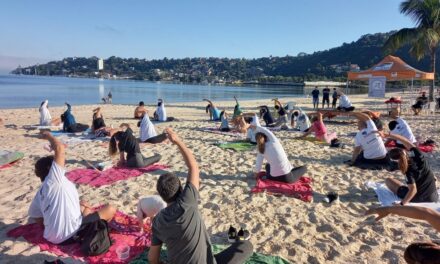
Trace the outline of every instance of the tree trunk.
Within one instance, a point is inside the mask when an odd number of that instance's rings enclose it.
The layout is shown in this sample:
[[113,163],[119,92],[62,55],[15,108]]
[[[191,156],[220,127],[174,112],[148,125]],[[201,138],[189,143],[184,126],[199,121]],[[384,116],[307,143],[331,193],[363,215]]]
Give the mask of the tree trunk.
[[435,84],[436,66],[436,49],[432,49],[431,52],[431,71],[433,72],[434,76],[434,78],[430,87],[429,92],[429,100],[430,102],[434,101],[434,96]]

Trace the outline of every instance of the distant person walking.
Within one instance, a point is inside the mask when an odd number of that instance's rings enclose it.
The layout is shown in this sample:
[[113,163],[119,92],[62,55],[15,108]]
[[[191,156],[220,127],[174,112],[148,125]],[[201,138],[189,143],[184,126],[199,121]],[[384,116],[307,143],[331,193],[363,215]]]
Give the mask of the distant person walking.
[[112,94],[111,89],[108,94],[108,103],[112,104]]
[[338,99],[338,94],[336,88],[333,88],[333,92],[332,99],[333,97],[332,104],[332,108],[336,108],[337,103]]
[[316,109],[319,107],[319,96],[320,92],[317,86],[315,86],[315,89],[311,92],[313,100],[313,108]]
[[322,92],[323,92],[322,107],[323,109],[325,104],[326,102],[327,104],[327,108],[329,108],[329,102],[330,92],[331,92],[329,88],[327,87],[325,88],[324,88]]

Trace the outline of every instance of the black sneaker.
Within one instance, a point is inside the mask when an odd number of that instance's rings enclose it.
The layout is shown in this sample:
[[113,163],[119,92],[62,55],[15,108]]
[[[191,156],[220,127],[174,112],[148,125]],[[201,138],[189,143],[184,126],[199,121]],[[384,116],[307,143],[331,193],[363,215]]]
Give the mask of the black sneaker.
[[237,239],[237,232],[235,228],[231,226],[230,227],[228,233],[228,241],[231,243],[235,242]]
[[238,233],[237,236],[237,241],[249,240],[249,239],[251,235],[249,231],[247,230],[243,230],[245,229],[241,228]]

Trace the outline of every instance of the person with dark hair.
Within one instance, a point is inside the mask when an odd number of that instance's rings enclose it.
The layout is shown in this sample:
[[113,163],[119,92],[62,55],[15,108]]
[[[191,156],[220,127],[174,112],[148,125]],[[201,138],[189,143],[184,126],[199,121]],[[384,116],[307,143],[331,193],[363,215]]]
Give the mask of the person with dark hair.
[[223,110],[220,114],[220,118],[221,124],[219,128],[221,130],[219,131],[228,132],[231,130],[229,126],[228,117],[228,116],[225,110]]
[[416,98],[416,102],[413,106],[412,104],[412,109],[414,113],[414,115],[418,115],[422,109],[424,105],[426,105],[429,101],[427,97],[425,91],[424,93],[423,91],[421,96]]
[[[428,222],[437,232],[440,232],[440,213],[429,208],[414,206],[385,206],[387,207],[371,208],[366,211],[365,215],[377,215],[376,220],[377,221],[391,214]],[[404,258],[407,263],[412,264],[420,264],[424,263],[429,264],[440,264],[440,245],[432,242],[420,242],[418,243],[413,243],[407,247],[404,253]]]
[[299,108],[299,109],[293,112],[291,122],[291,127],[296,129],[302,132],[307,132],[310,127],[311,127],[311,123],[306,113],[302,111],[303,110]]
[[327,85],[327,87],[324,88],[322,92],[323,92],[322,104],[322,108],[324,108],[325,104],[326,102],[327,104],[327,108],[329,108],[330,99],[329,101],[330,94],[330,90]]
[[332,133],[328,133],[325,125],[323,121],[323,117],[322,113],[318,112],[312,117],[311,123],[312,121],[312,124],[310,128],[302,135],[297,138],[304,138],[308,136],[309,134],[314,133],[315,137],[318,141],[325,142],[330,144],[333,140],[337,138],[336,132]]
[[281,129],[288,129],[288,116],[286,111],[281,103],[278,99],[273,99],[275,102],[275,108],[279,116],[277,121],[275,125],[273,126],[277,127],[281,127]]
[[243,112],[241,108],[237,98],[236,97],[235,95],[234,97],[236,104],[234,107],[234,110],[232,118],[233,120],[241,115]]
[[38,189],[29,209],[28,213],[29,217],[38,223],[44,224],[44,238],[55,244],[66,244],[76,242],[78,232],[97,221],[103,220],[110,221],[116,212],[116,208],[110,205],[103,206],[99,211],[93,212],[90,207],[86,202],[80,202],[78,193],[74,184],[65,177],[65,154],[64,145],[47,131],[41,132],[41,138],[48,140],[56,155],[40,158],[35,165],[35,174],[41,180],[42,184]]
[[[399,113],[397,109],[393,109],[390,113],[390,116],[393,120],[389,122],[388,126],[391,134],[401,135],[407,139],[412,143],[417,143],[417,141],[410,127],[406,121],[397,114]],[[396,141],[396,146],[401,148],[405,148],[403,144],[399,141]]]
[[61,120],[60,118],[52,119],[50,112],[48,108],[48,101],[46,98],[46,100],[42,102],[39,109],[40,115],[40,126],[58,126],[61,124]]
[[274,118],[273,120],[272,114],[271,114],[269,109],[268,106],[264,105],[265,106],[260,106],[260,118],[262,118],[265,123],[266,127],[274,127],[275,125]]
[[71,105],[66,102],[65,105],[66,103],[67,108],[65,112],[63,113],[61,118],[63,122],[63,131],[67,132],[72,129],[70,128],[71,126],[76,124],[75,118],[71,112]]
[[93,110],[92,122],[92,126],[91,127],[92,131],[95,135],[95,137],[102,137],[113,136],[111,135],[117,131],[115,130],[110,127],[106,127],[102,113],[101,107],[99,107]]
[[339,107],[338,105],[337,110],[342,111],[349,112],[354,110],[356,108],[354,107],[353,107],[351,102],[347,96],[342,91],[338,90],[337,93],[340,103],[339,101]]
[[318,109],[319,105],[319,96],[320,92],[318,88],[318,86],[315,86],[314,90],[311,92],[313,101],[313,107],[314,109]]
[[394,134],[389,134],[387,137],[394,140],[400,141],[408,152],[403,149],[397,148],[390,150],[389,155],[392,160],[397,160],[399,169],[406,177],[406,186],[399,181],[393,178],[387,178],[385,182],[388,188],[400,198],[402,199],[401,205],[404,205],[408,203],[437,202],[439,197],[437,191],[435,182],[436,180],[429,164],[422,152],[411,142],[409,140],[402,136]]
[[171,128],[167,128],[165,131],[170,141],[177,146],[184,159],[185,163],[188,168],[188,174],[186,183],[183,188],[178,177],[172,173],[167,173],[160,176],[157,182],[157,191],[162,198],[167,203],[167,207],[163,209],[154,217],[152,225],[152,238],[151,245],[148,256],[148,261],[153,264],[160,263],[160,253],[162,245],[165,244],[168,250],[168,262],[175,264],[193,264],[204,263],[211,264],[216,263],[220,264],[227,263],[243,263],[253,254],[253,249],[252,244],[248,241],[238,241],[234,243],[228,248],[216,255],[212,252],[210,239],[200,212],[198,208],[200,177],[200,173],[198,165],[192,153],[178,136]]
[[135,119],[139,119],[143,117],[144,115],[148,115],[148,111],[145,106],[143,101],[140,101],[138,106],[135,109],[134,113],[134,117]]
[[335,88],[333,88],[332,101],[332,108],[336,108],[337,100],[338,100],[338,96],[337,89]]
[[140,122],[139,127],[140,125],[140,142],[155,144],[164,142],[167,138],[165,134],[163,133],[159,135],[157,135],[157,133],[153,123],[151,121],[148,115],[144,115],[144,116]]
[[219,109],[215,106],[213,102],[207,99],[204,99],[202,100],[208,102],[208,104],[206,108],[206,113],[209,113],[210,117],[210,120],[215,121],[220,121],[220,113]]
[[268,160],[265,169],[267,179],[288,183],[292,183],[298,181],[300,177],[304,175],[307,171],[307,166],[302,166],[293,168],[280,142],[273,133],[266,128],[252,125],[249,127],[256,132],[257,152],[257,157],[254,172],[256,179],[261,170],[264,160]]
[[[136,168],[140,168],[149,166],[160,161],[162,155],[156,154],[151,157],[147,158],[142,155],[140,149],[139,144],[132,131],[128,124],[123,123],[119,126],[121,130],[113,134],[110,140],[109,148],[109,152],[110,156],[115,156],[119,149],[120,155],[118,165]],[[125,158],[125,153],[128,155]]]
[[383,131],[383,124],[380,118],[380,113],[376,112],[373,112],[369,110],[365,110],[361,113],[367,114],[374,123],[378,131]]
[[369,169],[374,170],[387,169],[392,170],[393,168],[383,141],[379,134],[375,133],[378,131],[374,123],[368,115],[363,113],[350,113],[358,119],[358,127],[359,131],[356,135],[355,140],[355,146],[353,151],[351,160],[347,164],[358,167],[364,169]]

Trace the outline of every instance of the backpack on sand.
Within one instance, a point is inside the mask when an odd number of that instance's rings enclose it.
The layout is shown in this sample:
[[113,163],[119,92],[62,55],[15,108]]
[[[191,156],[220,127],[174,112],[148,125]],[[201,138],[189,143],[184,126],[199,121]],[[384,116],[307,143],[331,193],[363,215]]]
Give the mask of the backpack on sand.
[[98,220],[87,225],[82,229],[78,233],[80,240],[80,248],[82,253],[87,256],[96,256],[107,252],[112,244],[111,239],[109,233],[108,223],[104,220]]

